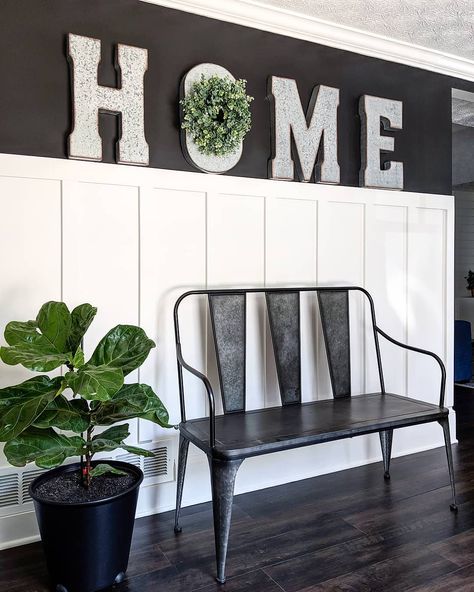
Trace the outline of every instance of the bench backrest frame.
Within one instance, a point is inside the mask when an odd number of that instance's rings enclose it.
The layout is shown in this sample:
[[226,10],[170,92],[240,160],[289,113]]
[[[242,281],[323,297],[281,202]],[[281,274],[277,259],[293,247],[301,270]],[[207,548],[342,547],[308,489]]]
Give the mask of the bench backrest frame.
[[[210,404],[210,413],[214,414],[215,401],[213,391],[209,381],[204,375],[187,364],[182,357],[179,321],[179,307],[184,299],[193,296],[204,295],[208,297],[217,361],[223,406],[225,413],[245,411],[245,392],[242,400],[237,393],[233,393],[233,398],[227,399],[223,390],[224,383],[221,365],[221,357],[218,350],[219,335],[216,325],[216,310],[219,296],[236,296],[234,304],[242,298],[244,307],[235,307],[235,314],[240,317],[244,340],[246,332],[246,303],[248,294],[264,294],[266,298],[267,310],[269,317],[272,340],[282,401],[282,405],[300,403],[302,397],[294,395],[293,400],[285,400],[285,395],[282,390],[283,378],[280,373],[281,365],[278,361],[277,357],[275,333],[276,325],[272,320],[272,309],[270,303],[273,295],[297,295],[298,304],[302,293],[313,292],[317,294],[320,308],[323,333],[328,359],[334,398],[350,396],[351,392],[338,391],[333,366],[330,362],[331,353],[328,349],[328,325],[325,321],[325,298],[331,294],[348,295],[352,292],[360,292],[368,299],[381,393],[385,393],[385,386],[376,319],[374,302],[369,292],[362,287],[354,286],[298,286],[279,288],[240,288],[192,290],[182,294],[175,304],[174,315],[175,333],[177,353],[179,389],[182,421],[186,419],[183,373],[183,367],[190,371],[204,381]],[[243,374],[242,379],[245,386],[245,348],[243,358],[240,359]],[[299,305],[297,322],[300,326],[299,310]],[[301,374],[301,363],[299,370]]]

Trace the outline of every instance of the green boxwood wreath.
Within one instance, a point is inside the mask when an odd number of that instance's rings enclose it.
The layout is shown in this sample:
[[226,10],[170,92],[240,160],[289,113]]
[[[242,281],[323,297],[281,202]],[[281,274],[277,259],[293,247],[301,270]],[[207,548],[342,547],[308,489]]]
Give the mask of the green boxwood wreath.
[[200,153],[210,156],[224,156],[234,153],[238,148],[240,143],[251,128],[251,115],[249,104],[254,98],[246,94],[246,81],[242,79],[235,81],[228,77],[221,77],[215,74],[207,79],[201,74],[201,80],[194,84],[189,94],[180,101],[183,112],[182,129],[189,133]]

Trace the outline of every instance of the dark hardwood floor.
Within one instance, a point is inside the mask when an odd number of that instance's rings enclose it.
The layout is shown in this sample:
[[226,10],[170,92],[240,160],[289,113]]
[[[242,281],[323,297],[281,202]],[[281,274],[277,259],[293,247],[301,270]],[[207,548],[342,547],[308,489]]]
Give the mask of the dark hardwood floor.
[[[227,570],[228,582],[220,587],[213,579],[215,572],[211,505],[205,504],[183,509],[183,534],[174,536],[172,512],[137,520],[127,580],[115,588],[115,592],[209,592],[219,590],[223,592],[372,592],[474,592],[474,442],[466,441],[454,447],[458,493],[459,514],[455,515],[449,511],[450,492],[444,447],[392,461],[392,480],[385,483],[380,463],[238,496],[235,501]],[[40,543],[0,552],[0,592],[46,592],[48,588]]]

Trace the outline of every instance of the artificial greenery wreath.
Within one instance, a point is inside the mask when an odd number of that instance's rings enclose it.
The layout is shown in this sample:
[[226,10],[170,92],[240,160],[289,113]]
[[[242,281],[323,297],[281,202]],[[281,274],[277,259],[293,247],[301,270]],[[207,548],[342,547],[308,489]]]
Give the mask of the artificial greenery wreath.
[[189,94],[180,101],[183,111],[183,119],[181,127],[188,132],[201,153],[210,156],[223,156],[234,153],[242,140],[251,127],[251,115],[249,105],[253,98],[246,94],[246,80],[233,80],[229,77],[221,77],[216,75],[206,78],[201,74],[201,79],[193,85]]

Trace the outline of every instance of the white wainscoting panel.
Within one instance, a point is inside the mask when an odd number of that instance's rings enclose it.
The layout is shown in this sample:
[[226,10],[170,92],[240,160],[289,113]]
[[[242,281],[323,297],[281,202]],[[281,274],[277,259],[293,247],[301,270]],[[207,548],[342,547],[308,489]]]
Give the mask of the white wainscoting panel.
[[[181,293],[187,289],[204,288],[206,283],[206,192],[182,191],[164,188],[142,188],[140,198],[140,321],[157,345],[139,371],[141,382],[153,385],[165,404],[174,422],[180,417],[177,373],[168,371],[176,364],[173,312],[174,303]],[[185,360],[194,366],[205,369],[205,340],[199,339],[194,327],[200,328],[200,332],[205,335],[206,329],[205,302],[183,303],[181,314],[181,329]],[[186,372],[185,385],[187,396],[187,418],[200,417],[206,413],[205,394],[199,381]],[[140,442],[152,441],[164,435],[164,431],[149,422],[140,420]]]
[[[207,282],[209,287],[265,286],[265,249],[264,238],[265,216],[265,198],[259,195],[211,193],[208,195],[207,216]],[[263,299],[262,295],[250,295],[247,300],[247,352],[246,361],[247,383],[247,409],[253,409],[265,406],[264,332]],[[209,348],[210,358],[210,374],[217,384],[213,349]],[[216,409],[222,411],[220,400]]]
[[[23,320],[35,317],[41,304],[49,300],[60,300],[62,296],[61,289],[61,181],[10,176],[0,177],[0,344],[4,345],[3,331],[6,324],[12,320]],[[0,375],[0,388],[32,378],[32,373],[21,366],[9,366],[2,364]],[[0,464],[6,464],[2,450],[0,451]]]
[[[366,287],[375,299],[377,318],[380,327],[395,338],[402,342],[407,343],[407,266],[408,208],[404,206],[376,204],[367,206],[366,229]],[[381,338],[380,342],[382,358],[390,362],[385,365],[384,374],[387,391],[406,394],[406,351],[396,347]],[[367,388],[370,392],[379,388],[379,383],[376,372],[374,352],[371,339],[367,349]]]
[[[321,201],[319,205],[318,244],[318,284],[323,285],[365,285],[365,247],[364,243],[365,229],[365,204],[353,201],[350,190],[346,188],[345,195],[350,198],[343,201]],[[363,300],[357,293],[351,296],[352,313],[350,326],[351,336],[351,365],[353,389],[353,393],[360,393],[364,391],[365,330],[363,322]],[[324,385],[321,385],[323,397],[330,396],[331,390],[324,347],[320,345],[319,350],[320,354],[318,362],[319,373],[326,377]]]
[[[374,296],[379,324],[398,339],[437,351],[447,363],[448,378],[447,404],[452,405],[453,239],[453,197],[240,178],[0,154],[0,269],[1,273],[0,316],[2,328],[8,320],[32,318],[41,304],[49,299],[64,299],[70,307],[87,300],[100,308],[86,344],[87,354],[106,331],[118,323],[140,324],[157,345],[140,371],[126,379],[150,384],[167,404],[172,424],[180,421],[172,312],[175,300],[182,292],[203,287],[356,284],[366,287]],[[377,436],[369,436],[250,459],[243,464],[236,481],[239,493],[379,460],[381,455]],[[247,300],[247,408],[255,408],[278,404],[278,387],[263,295],[254,295]],[[329,397],[331,391],[315,298],[305,294],[301,299],[302,335],[302,396],[305,401]],[[437,402],[439,376],[434,365],[383,344],[387,388]],[[209,374],[219,392],[207,304],[204,298],[184,304],[181,311],[183,352],[189,362]],[[362,300],[351,296],[354,315],[351,327],[353,392],[379,389],[371,335],[365,333],[369,310]],[[20,513],[0,515],[0,548],[35,539],[38,531],[30,508]],[[183,503],[192,504],[210,499],[207,459],[195,448],[190,455]],[[435,424],[397,431],[393,449],[398,456],[442,444],[442,430]],[[141,487],[138,515],[168,510],[174,506],[175,481]],[[142,422],[133,422],[130,442],[145,443],[171,440],[176,448],[177,433]],[[193,376],[185,376],[188,418],[205,415],[207,406],[204,390]],[[0,366],[0,384],[5,385],[28,377],[26,370]]]
[[[265,236],[266,243],[265,250],[265,282],[266,286],[317,285],[317,211],[318,203],[313,199],[267,198]],[[303,295],[300,302],[302,356],[306,370],[302,376],[302,401],[311,401],[317,398],[317,383],[316,375],[317,343],[316,334],[317,326],[315,321],[316,303],[310,295]],[[277,377],[268,319],[266,325],[267,336],[266,345],[266,406],[279,405],[279,395]]]
[[[410,211],[408,241],[408,327],[407,339],[411,344],[433,351],[441,357],[446,359],[446,281],[445,243],[446,239],[446,211],[441,209],[416,207]],[[410,352],[408,356],[407,392],[415,393],[433,403],[438,401],[437,389],[439,374],[434,370],[436,363],[430,358],[418,356]],[[452,282],[449,288],[453,289]]]
[[[63,250],[63,298],[70,308],[87,301],[98,308],[98,312],[84,340],[86,358],[91,355],[99,340],[111,329],[118,324],[139,324],[138,284],[139,248],[138,188],[134,186],[120,186],[113,184],[63,181],[63,226],[62,230]],[[138,420],[131,420],[130,424],[131,442],[136,441],[138,433]],[[139,374],[135,371],[126,377],[127,382],[136,382]]]
[[[0,305],[1,343],[4,344],[3,329],[8,321],[35,318],[41,304],[49,300],[57,300],[61,298],[61,181],[41,179],[2,176],[0,180]],[[2,364],[0,375],[0,387],[31,378],[32,373],[20,366],[7,366]]]

